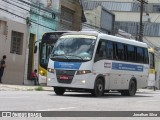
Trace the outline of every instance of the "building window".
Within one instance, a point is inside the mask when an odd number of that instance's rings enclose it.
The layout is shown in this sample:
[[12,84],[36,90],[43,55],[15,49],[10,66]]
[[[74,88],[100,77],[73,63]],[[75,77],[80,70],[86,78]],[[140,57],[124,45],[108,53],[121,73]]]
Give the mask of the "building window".
[[153,12],[160,12],[160,5],[153,5]]
[[18,32],[14,31],[12,31],[11,42],[11,49],[10,53],[19,54],[17,55],[22,55],[23,41],[23,33]]
[[7,34],[6,28],[6,24],[8,24],[4,21],[0,20],[0,34],[5,35]]
[[72,26],[73,22],[74,12],[71,10],[67,8],[63,7],[62,6],[61,15],[61,27],[69,30],[72,30]]
[[74,3],[76,1],[74,0],[68,0],[68,2]]

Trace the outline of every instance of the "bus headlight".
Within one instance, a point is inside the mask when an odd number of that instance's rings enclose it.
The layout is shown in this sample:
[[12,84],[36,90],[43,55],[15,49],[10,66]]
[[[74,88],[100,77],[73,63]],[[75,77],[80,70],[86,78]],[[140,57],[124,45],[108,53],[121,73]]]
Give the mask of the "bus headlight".
[[45,72],[42,70],[39,71],[40,75],[45,76]]
[[49,81],[51,81],[51,78],[46,79]]
[[92,72],[89,70],[79,70],[78,72],[77,70],[77,75],[83,74],[87,74]]
[[40,70],[40,73],[43,74],[43,72],[44,71]]
[[48,68],[48,70],[47,68],[48,72],[54,73],[54,69]]

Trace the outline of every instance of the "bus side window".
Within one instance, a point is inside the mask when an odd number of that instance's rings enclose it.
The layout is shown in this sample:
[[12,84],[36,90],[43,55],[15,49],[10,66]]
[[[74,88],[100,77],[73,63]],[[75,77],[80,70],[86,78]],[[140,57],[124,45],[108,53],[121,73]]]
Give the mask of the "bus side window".
[[113,46],[113,42],[109,41],[107,41],[106,48],[105,47],[106,55],[107,59],[108,59],[112,60],[114,55],[113,52],[114,51]]
[[125,60],[124,51],[125,47],[124,44],[120,43],[116,43],[116,60]]
[[127,61],[130,62],[136,62],[136,58],[135,60],[136,56],[135,51],[135,47],[131,45],[127,45]]
[[106,56],[105,53],[105,41],[100,40],[98,44],[95,57],[95,61],[101,60],[106,58],[104,57]]
[[143,63],[143,59],[144,61],[143,56],[143,48],[139,47],[137,47],[137,62],[139,63]]

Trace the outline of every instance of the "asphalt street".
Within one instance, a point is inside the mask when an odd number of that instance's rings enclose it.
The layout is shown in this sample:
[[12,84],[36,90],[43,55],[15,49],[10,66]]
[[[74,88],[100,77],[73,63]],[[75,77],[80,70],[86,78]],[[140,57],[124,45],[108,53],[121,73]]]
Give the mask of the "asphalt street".
[[[85,93],[67,92],[63,95],[65,96],[58,96],[52,91],[1,91],[0,94],[0,111],[52,111],[160,111],[160,93],[159,91],[155,91],[149,90],[151,91],[140,91],[133,97],[128,97],[122,96],[118,93],[115,92],[107,94],[99,98],[93,97],[88,93]],[[118,119],[114,117],[110,119]],[[134,118],[127,118],[132,120]],[[143,118],[139,118],[137,119],[142,119],[143,120]],[[92,119],[90,118],[85,118],[88,119]],[[102,118],[97,118],[100,119],[104,119]],[[57,118],[55,119],[59,119],[61,118]],[[81,118],[77,118],[75,119],[79,119]],[[154,118],[152,119],[156,119],[158,118]],[[52,118],[47,118],[50,119]],[[109,118],[104,118],[107,119]]]

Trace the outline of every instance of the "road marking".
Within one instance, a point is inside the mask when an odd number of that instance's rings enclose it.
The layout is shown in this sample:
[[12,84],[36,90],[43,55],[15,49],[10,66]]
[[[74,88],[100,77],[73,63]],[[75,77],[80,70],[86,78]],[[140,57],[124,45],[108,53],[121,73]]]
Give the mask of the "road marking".
[[64,108],[57,108],[49,109],[37,110],[35,111],[51,111],[60,110],[73,109],[78,107],[66,107]]

